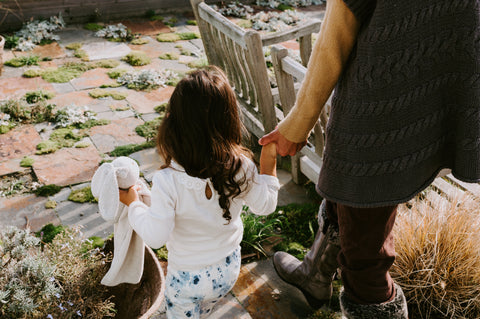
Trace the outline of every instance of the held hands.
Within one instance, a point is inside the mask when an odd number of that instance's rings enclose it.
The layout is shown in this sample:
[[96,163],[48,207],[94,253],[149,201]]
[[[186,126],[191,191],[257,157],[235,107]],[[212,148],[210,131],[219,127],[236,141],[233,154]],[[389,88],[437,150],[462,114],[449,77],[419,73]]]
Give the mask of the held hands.
[[259,140],[259,144],[264,146],[270,143],[276,143],[276,150],[280,156],[284,156],[288,155],[293,156],[302,148],[306,145],[307,141],[302,141],[304,142],[298,143],[292,142],[286,139],[278,130],[277,128],[265,136],[264,136]]
[[128,207],[133,201],[138,201],[139,199],[138,191],[141,187],[138,185],[133,185],[127,190],[119,189],[119,200]]

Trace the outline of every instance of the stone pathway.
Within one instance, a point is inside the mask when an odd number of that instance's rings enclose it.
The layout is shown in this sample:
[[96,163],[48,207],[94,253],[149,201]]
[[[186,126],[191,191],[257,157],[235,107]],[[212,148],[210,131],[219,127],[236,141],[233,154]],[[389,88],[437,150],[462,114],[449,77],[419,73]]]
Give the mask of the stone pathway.
[[[16,68],[5,66],[0,77],[0,101],[12,98],[19,98],[27,92],[40,89],[56,93],[50,102],[61,108],[68,106],[87,106],[96,113],[98,118],[111,120],[109,125],[92,127],[82,142],[89,145],[83,148],[64,148],[50,154],[36,155],[36,144],[48,139],[53,128],[46,123],[22,125],[0,136],[0,181],[7,176],[24,176],[44,184],[56,184],[64,188],[51,198],[41,197],[28,193],[7,197],[0,197],[0,225],[28,226],[35,231],[48,223],[82,226],[85,237],[95,236],[105,237],[113,233],[113,226],[102,219],[95,203],[75,203],[67,199],[71,191],[87,187],[95,171],[103,159],[109,159],[108,153],[118,146],[141,143],[146,140],[135,132],[135,127],[159,116],[153,108],[167,101],[175,88],[167,86],[147,92],[115,88],[128,94],[126,99],[118,101],[111,98],[95,99],[89,96],[90,91],[112,81],[107,75],[108,69],[98,68],[87,71],[81,76],[66,83],[49,83],[41,78],[23,78],[22,73],[30,67]],[[115,59],[120,61],[120,67],[127,69],[169,69],[181,72],[190,70],[186,63],[203,54],[201,39],[171,43],[162,43],[155,40],[155,35],[161,32],[171,32],[170,28],[157,21],[153,23],[149,21],[124,21],[133,31],[145,34],[150,43],[142,46],[111,42],[95,37],[93,32],[85,30],[80,26],[70,26],[58,33],[61,40],[38,48],[33,52],[41,57],[51,57],[51,61],[41,62],[41,67],[61,66],[66,62],[80,60],[73,57],[73,51],[65,48],[67,44],[81,42],[91,61],[103,59]],[[243,265],[237,285],[218,307],[212,318],[305,318],[311,311],[302,295],[294,288],[282,282],[273,270],[271,259]],[[294,202],[304,202],[309,200],[305,191],[292,182],[289,173],[279,170],[279,176],[282,183],[279,206]],[[151,176],[160,163],[156,151],[152,148],[129,155],[136,160],[146,181],[151,181]],[[119,59],[132,50],[141,50],[152,58],[152,64],[141,67],[132,67]],[[164,52],[179,52],[178,44],[192,52],[196,57],[183,56],[178,60],[161,60],[157,57]],[[20,160],[26,156],[33,158],[34,162],[31,168],[20,167]],[[3,61],[29,53],[7,51]],[[184,24],[177,26],[178,31],[197,31],[197,27]],[[56,208],[48,209],[44,206],[49,199],[57,202]],[[153,318],[165,318],[164,313],[160,312]],[[289,47],[296,48],[296,42],[290,42]]]

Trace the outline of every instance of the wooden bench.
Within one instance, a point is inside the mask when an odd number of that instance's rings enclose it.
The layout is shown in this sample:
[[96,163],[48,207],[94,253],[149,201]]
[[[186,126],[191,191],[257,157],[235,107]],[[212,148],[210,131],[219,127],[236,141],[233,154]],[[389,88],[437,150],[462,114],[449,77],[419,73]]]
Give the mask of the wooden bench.
[[282,113],[275,105],[275,99],[269,81],[263,47],[293,39],[298,39],[300,47],[300,54],[303,65],[307,65],[312,48],[312,34],[319,31],[321,22],[317,20],[311,20],[304,24],[285,31],[262,35],[258,32],[253,30],[245,30],[238,26],[208,5],[202,0],[190,0],[197,22],[209,63],[218,66],[224,70],[236,92],[247,129],[256,136],[260,137],[274,129],[279,118],[283,117]]

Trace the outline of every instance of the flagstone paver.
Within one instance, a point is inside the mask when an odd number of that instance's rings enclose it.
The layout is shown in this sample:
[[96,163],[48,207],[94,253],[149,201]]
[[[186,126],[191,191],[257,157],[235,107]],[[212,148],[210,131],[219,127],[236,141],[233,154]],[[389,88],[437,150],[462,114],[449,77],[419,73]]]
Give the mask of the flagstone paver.
[[88,91],[74,91],[64,94],[60,94],[56,95],[53,99],[49,100],[49,102],[56,105],[58,109],[62,108],[66,106],[74,106],[79,107],[87,105],[94,102],[96,100],[88,95]]
[[151,21],[137,21],[125,20],[120,22],[125,25],[129,29],[130,29],[133,34],[141,34],[145,36],[154,36],[160,33],[170,32],[171,31],[170,27],[166,26],[163,22],[159,20]]
[[108,69],[100,68],[94,68],[96,69],[89,70],[84,73],[79,77],[72,80],[71,79],[71,83],[76,90],[81,90],[93,88],[101,86],[101,85],[112,81],[107,74]]
[[90,131],[90,136],[99,152],[104,153],[112,151],[115,147],[130,144],[137,144],[145,142],[146,140],[135,132],[136,127],[144,123],[141,119],[133,118],[126,118],[124,119],[116,120],[107,125],[93,127]]
[[132,90],[127,97],[127,100],[132,107],[140,114],[146,113],[150,113],[155,112],[154,109],[157,106],[163,103],[168,101],[175,88],[170,86],[165,86],[149,92],[137,91]]
[[83,182],[89,181],[98,167],[101,160],[101,158],[96,148],[92,146],[84,148],[68,148],[60,149],[54,153],[34,157],[33,169],[39,181],[44,184],[53,184],[61,186],[76,184]]
[[86,52],[88,56],[91,61],[103,59],[111,59],[120,58],[126,55],[131,52],[131,49],[124,43],[111,42],[107,41],[97,42],[88,43],[82,46],[82,50]]
[[10,159],[16,158],[20,158],[27,155],[33,154],[36,150],[36,145],[41,142],[41,138],[35,129],[33,125],[23,125],[12,130],[4,134],[0,134],[0,162]]
[[0,176],[6,175],[18,172],[28,172],[29,168],[22,167],[20,166],[21,158],[15,158],[13,159],[12,159],[0,161]]
[[20,97],[29,91],[40,90],[40,89],[53,91],[52,84],[49,83],[40,78],[30,78],[20,77],[10,78],[2,77],[0,80],[0,100],[8,99],[9,98]]

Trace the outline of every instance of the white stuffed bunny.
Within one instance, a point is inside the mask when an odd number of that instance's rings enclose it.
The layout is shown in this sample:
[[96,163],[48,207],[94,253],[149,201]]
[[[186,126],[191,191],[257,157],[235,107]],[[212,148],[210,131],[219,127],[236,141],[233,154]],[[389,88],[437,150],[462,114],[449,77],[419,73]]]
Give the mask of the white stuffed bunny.
[[109,270],[100,283],[107,286],[113,286],[123,283],[130,283],[135,284],[140,281],[143,273],[144,259],[144,242],[134,231],[130,225],[128,219],[128,207],[123,204],[119,201],[119,189],[127,189],[135,184],[140,186],[139,194],[140,200],[149,206],[150,204],[150,192],[148,188],[139,178],[139,167],[135,161],[127,157],[120,157],[109,163],[105,163],[100,166],[95,173],[92,179],[91,186],[92,194],[98,198],[98,204],[100,213],[105,220],[114,222],[114,253],[112,263]]

